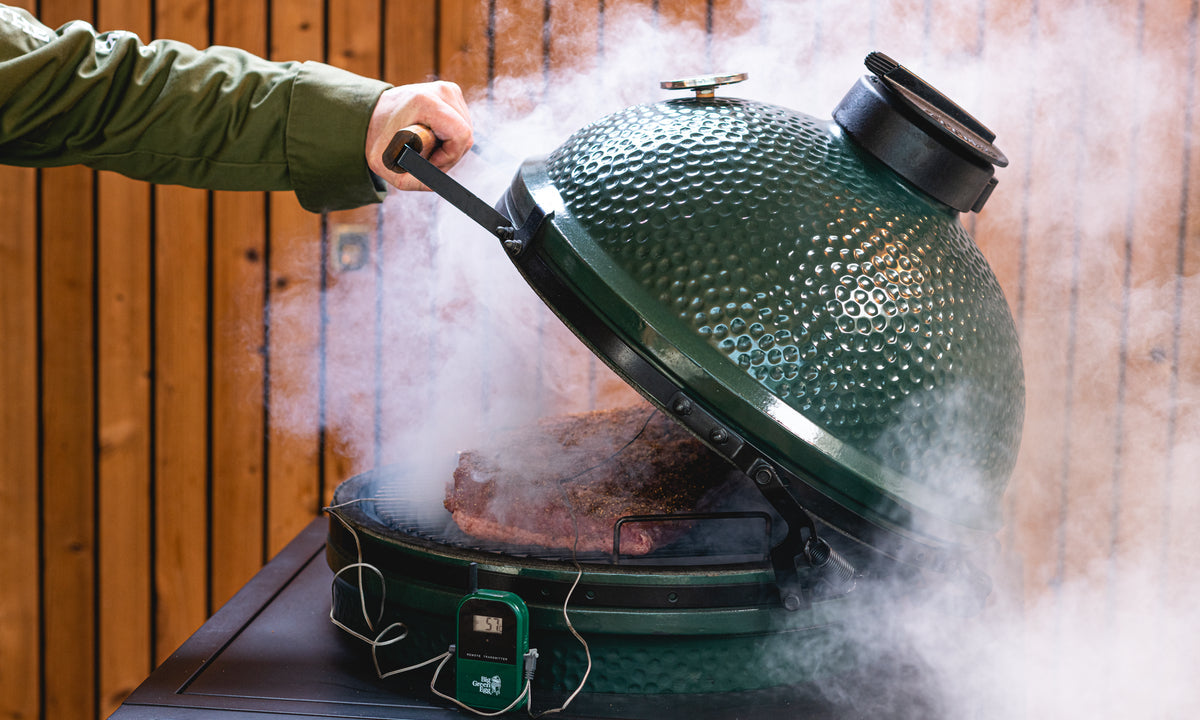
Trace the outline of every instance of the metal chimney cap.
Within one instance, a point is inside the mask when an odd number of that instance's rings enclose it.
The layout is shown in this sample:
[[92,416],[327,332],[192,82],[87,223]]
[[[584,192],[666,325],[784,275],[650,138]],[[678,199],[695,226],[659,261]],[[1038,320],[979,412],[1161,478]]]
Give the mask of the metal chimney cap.
[[850,89],[834,111],[833,118],[857,144],[908,181],[940,202],[962,212],[979,212],[996,185],[993,166],[1007,167],[1008,159],[993,143],[995,134],[946,96],[906,68],[882,53],[872,52],[864,62],[873,75],[863,77]]

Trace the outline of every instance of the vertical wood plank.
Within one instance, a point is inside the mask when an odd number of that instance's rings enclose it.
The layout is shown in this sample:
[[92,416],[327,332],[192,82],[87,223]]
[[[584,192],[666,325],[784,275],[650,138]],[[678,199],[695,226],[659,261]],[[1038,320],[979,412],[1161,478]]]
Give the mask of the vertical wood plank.
[[544,64],[544,55],[543,51],[546,14],[545,0],[497,0],[494,21],[494,73],[496,77],[525,77],[540,78]]
[[438,59],[436,50],[438,21],[438,0],[384,0],[383,19],[385,30],[382,59],[384,80],[397,85],[424,82],[434,79],[438,74]]
[[720,48],[724,38],[742,36],[750,33],[756,33],[760,30],[764,12],[763,3],[756,0],[709,0],[712,7],[712,31],[715,44]]
[[489,73],[488,3],[471,0],[443,0],[440,4],[438,69],[441,79],[453,81],[461,85],[469,100],[482,97],[488,91]]
[[[649,20],[653,18],[658,0],[604,0],[603,11],[605,28],[610,27],[609,20],[622,20],[633,17]],[[620,37],[606,37],[606,47],[611,42],[619,43]]]
[[[150,461],[150,187],[146,184],[106,172],[97,176],[98,459],[99,652],[98,657],[99,710],[102,717],[110,714],[149,673],[151,656]],[[98,29],[124,29],[147,39],[151,30],[149,0],[101,0],[97,18]]]
[[707,31],[709,3],[692,0],[658,0],[657,9],[659,17],[671,24],[690,26],[694,29]]
[[0,668],[0,718],[32,718],[40,716],[41,674],[39,571],[38,500],[39,467],[38,452],[38,336],[36,170],[5,167],[0,169],[0,361],[0,504],[7,509],[8,519],[0,538],[0,556],[6,559],[0,567]]
[[544,70],[544,33],[546,25],[546,8],[544,0],[497,0],[493,21],[493,97],[504,104],[509,112],[519,114],[531,112],[540,102],[545,89]]
[[[1191,81],[1185,96],[1187,100],[1185,119],[1189,122],[1185,153],[1181,159],[1185,172],[1180,194],[1186,206],[1177,237],[1177,256],[1175,263],[1178,275],[1173,283],[1175,292],[1176,340],[1172,353],[1177,375],[1173,383],[1174,443],[1170,450],[1169,483],[1165,519],[1167,536],[1162,561],[1163,568],[1200,568],[1200,532],[1196,532],[1195,519],[1200,513],[1200,484],[1195,482],[1196,469],[1200,466],[1200,370],[1200,244],[1196,240],[1200,235],[1200,142],[1200,115],[1197,106],[1200,89],[1196,81],[1200,73],[1200,53],[1196,36],[1198,4],[1194,1],[1187,11],[1187,24],[1192,34],[1188,44],[1188,60],[1183,64]],[[1177,572],[1168,572],[1161,589],[1165,596],[1188,606],[1191,591],[1196,587],[1196,579]]]
[[[0,168],[0,365],[0,462],[5,470],[0,475],[0,503],[10,509],[8,525],[0,535],[0,556],[7,559],[0,571],[0,668],[0,717],[33,718],[42,715],[42,651],[38,637],[43,618],[38,580],[40,571],[39,502],[40,477],[39,448],[38,265],[37,186],[39,177],[34,169]],[[32,11],[36,5],[30,0],[11,4]]]
[[90,201],[93,191],[92,171],[73,168],[44,173],[43,196],[83,198],[74,211],[62,207],[43,210],[43,364],[44,464],[43,549],[46,715],[48,719],[79,717],[78,712],[95,713],[94,659],[96,622],[94,597],[95,523],[93,440],[94,400],[92,298],[94,276]]
[[[209,194],[205,191],[181,187],[163,186],[155,188],[154,326],[155,340],[155,474],[154,497],[155,659],[161,663],[208,617],[208,500],[209,290]],[[208,45],[208,0],[156,0],[155,13],[156,34],[200,47]]]
[[96,714],[96,696],[95,509],[93,291],[95,283],[92,210],[94,187],[92,171],[76,167],[43,171],[42,197],[72,200],[42,206],[42,332],[44,497],[43,512],[43,619],[46,720],[71,720]]
[[[268,381],[268,554],[272,556],[297,534],[316,513],[319,503],[320,474],[319,457],[320,431],[320,317],[321,216],[302,210],[293,193],[271,193],[269,198],[270,234]],[[307,0],[272,5],[272,60],[322,59],[324,49],[324,0]]]
[[[42,340],[43,486],[42,531],[44,717],[48,720],[74,720],[97,715],[96,511],[94,317],[95,267],[93,210],[95,199],[94,172],[80,167],[50,169],[42,172],[42,237],[41,274]],[[91,3],[80,0],[54,0],[41,3],[41,19],[53,28],[75,19],[93,20]]]
[[149,256],[149,186],[119,177],[108,176],[100,178],[99,329],[99,514],[100,654],[101,712],[107,716],[148,673],[151,653],[150,570],[150,507]]
[[[324,378],[327,440],[324,472],[329,493],[338,483],[375,465],[376,453],[377,338],[378,208],[370,206],[353,210],[331,213],[327,216],[328,243],[326,301],[326,370]],[[381,75],[380,6],[344,0],[328,0],[328,62],[361,75],[376,77]],[[332,500],[328,492],[324,502]]]
[[551,72],[558,73],[569,71],[587,72],[595,69],[599,63],[600,44],[601,0],[574,0],[566,2],[561,1],[550,3],[549,34],[549,64]]
[[[261,567],[264,554],[264,405],[264,269],[266,226],[264,193],[217,192],[213,194],[212,248],[212,421],[211,536],[211,604],[215,608],[221,605]],[[213,42],[266,55],[267,16],[265,0],[216,0],[213,9]]]

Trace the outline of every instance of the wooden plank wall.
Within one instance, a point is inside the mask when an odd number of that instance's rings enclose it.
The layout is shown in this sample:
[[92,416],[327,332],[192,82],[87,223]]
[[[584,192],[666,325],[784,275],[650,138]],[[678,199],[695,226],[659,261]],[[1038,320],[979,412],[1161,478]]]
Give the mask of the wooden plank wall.
[[[0,547],[0,717],[66,719],[103,716],[317,513],[339,481],[378,463],[403,459],[396,440],[419,422],[385,386],[418,384],[438,367],[418,356],[394,357],[389,348],[436,341],[412,313],[452,320],[432,279],[448,275],[432,242],[439,202],[428,195],[325,217],[304,213],[290,194],[220,193],[147,185],[77,167],[40,171],[0,167],[0,497],[7,514]],[[1028,395],[1025,441],[1009,494],[1004,542],[1030,599],[1101,570],[1114,607],[1138,592],[1119,570],[1148,562],[1165,589],[1193,591],[1200,542],[1190,520],[1200,505],[1193,483],[1200,455],[1200,158],[1194,145],[1197,0],[1116,0],[1095,8],[1067,0],[811,0],[803,4],[760,0],[294,0],[25,0],[52,27],[72,19],[205,45],[235,44],[276,59],[319,59],[399,84],[441,77],[462,83],[480,110],[493,101],[499,78],[540,77],[540,89],[521,99],[527,108],[581,89],[555,84],[559,70],[601,68],[621,55],[620,17],[641,13],[663,36],[678,23],[707,36],[709,58],[731,42],[785,42],[787,62],[813,63],[879,46],[914,67],[969,65],[981,76],[1015,79],[970,107],[1000,131],[999,143],[1013,161],[987,211],[967,220],[1009,295],[1025,349]],[[1062,38],[1073,38],[1092,55],[1123,58],[1101,69],[1073,61]],[[591,363],[588,404],[613,389]],[[547,347],[559,347],[551,316],[540,314]],[[581,402],[545,388],[547,408]],[[365,249],[363,266],[349,270],[339,258]],[[1078,26],[1084,9],[1103,17],[1102,27]]]

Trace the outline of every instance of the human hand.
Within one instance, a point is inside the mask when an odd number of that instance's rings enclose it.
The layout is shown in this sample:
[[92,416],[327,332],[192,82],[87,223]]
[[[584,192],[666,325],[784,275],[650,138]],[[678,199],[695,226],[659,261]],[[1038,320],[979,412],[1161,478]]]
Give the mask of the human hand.
[[428,126],[440,142],[429,158],[430,162],[444,171],[455,165],[470,148],[473,142],[472,126],[468,109],[459,86],[451,82],[438,81],[391,88],[382,94],[371,116],[366,141],[366,158],[370,169],[389,183],[402,190],[422,190],[427,188],[410,175],[395,173],[385,167],[382,158],[394,134],[401,129],[417,123]]

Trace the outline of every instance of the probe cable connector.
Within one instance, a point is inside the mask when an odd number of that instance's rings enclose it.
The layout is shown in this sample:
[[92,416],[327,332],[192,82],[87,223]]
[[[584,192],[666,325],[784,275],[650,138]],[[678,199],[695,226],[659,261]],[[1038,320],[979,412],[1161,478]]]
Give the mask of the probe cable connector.
[[534,677],[539,655],[536,648],[532,648],[524,655],[524,676],[527,682],[531,682]]

